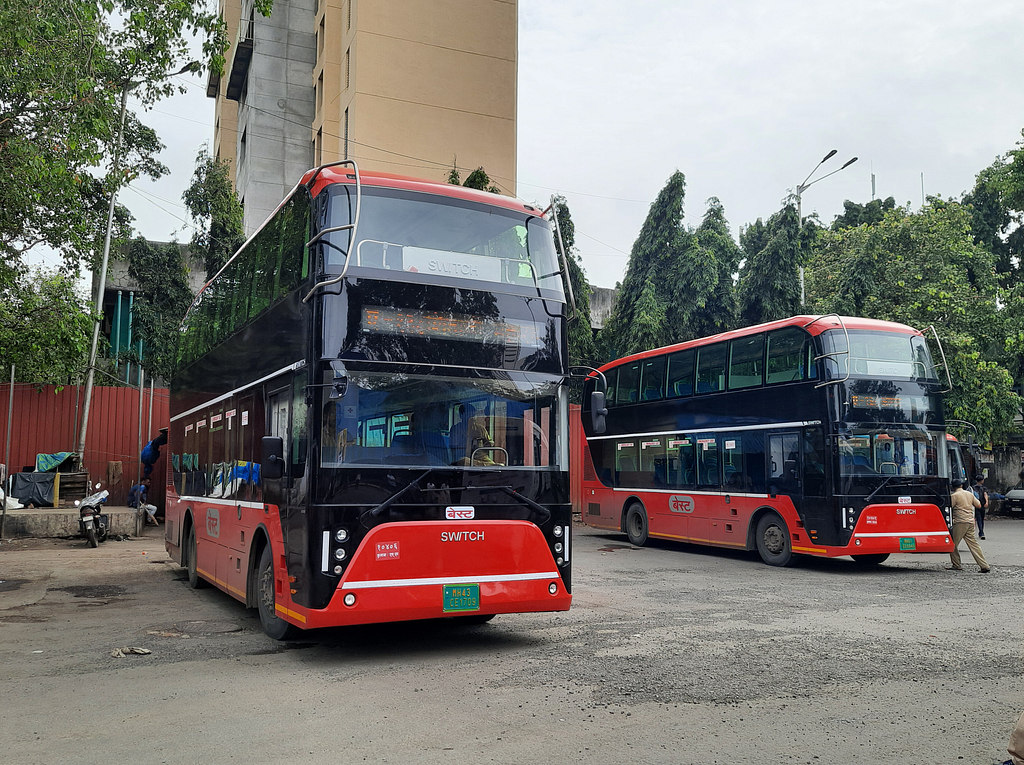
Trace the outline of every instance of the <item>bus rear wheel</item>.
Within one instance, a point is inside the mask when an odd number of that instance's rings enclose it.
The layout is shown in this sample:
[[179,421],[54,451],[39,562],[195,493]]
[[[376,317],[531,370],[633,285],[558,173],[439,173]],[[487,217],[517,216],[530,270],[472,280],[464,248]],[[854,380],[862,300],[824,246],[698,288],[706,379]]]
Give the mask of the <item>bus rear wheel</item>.
[[625,523],[626,531],[630,543],[636,546],[643,546],[646,542],[648,538],[648,518],[644,506],[639,502],[634,502],[627,507]]
[[185,561],[188,584],[191,589],[199,589],[206,586],[206,582],[199,574],[197,568],[197,541],[196,537],[195,526],[191,524],[186,544]]
[[851,556],[856,563],[866,567],[878,565],[882,563],[890,557],[888,553],[883,554],[869,554],[853,555]]
[[783,519],[777,513],[767,513],[759,520],[756,531],[756,543],[759,554],[763,561],[769,565],[782,567],[791,565],[794,559],[789,532]]
[[297,628],[280,618],[276,616],[275,580],[272,551],[269,542],[263,549],[257,569],[257,603],[261,624],[266,635],[276,640],[286,640],[296,636]]

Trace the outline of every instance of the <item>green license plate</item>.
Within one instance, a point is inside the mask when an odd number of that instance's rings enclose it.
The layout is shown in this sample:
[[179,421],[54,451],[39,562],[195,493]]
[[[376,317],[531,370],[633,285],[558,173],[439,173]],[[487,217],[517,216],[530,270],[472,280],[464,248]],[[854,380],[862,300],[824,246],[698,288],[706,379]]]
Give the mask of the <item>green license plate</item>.
[[450,612],[479,611],[480,605],[479,584],[462,584],[458,585],[443,585],[443,611]]
[[915,538],[911,537],[909,538],[900,538],[900,551],[911,550],[916,550],[916,542]]

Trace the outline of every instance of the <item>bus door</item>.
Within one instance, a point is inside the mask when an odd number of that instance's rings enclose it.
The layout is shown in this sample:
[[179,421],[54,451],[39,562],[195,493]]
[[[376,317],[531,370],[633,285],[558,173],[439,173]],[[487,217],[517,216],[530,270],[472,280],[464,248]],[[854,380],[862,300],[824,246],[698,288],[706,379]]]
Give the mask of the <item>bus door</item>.
[[771,434],[769,438],[768,463],[768,481],[767,490],[770,496],[775,495],[787,495],[794,499],[794,505],[801,494],[800,487],[800,436],[798,432]]
[[[290,440],[289,436],[290,422],[291,394],[290,386],[272,391],[268,397],[269,419],[267,426],[267,435],[281,438],[283,443],[283,453],[286,461],[290,451]],[[279,506],[284,505],[284,491],[288,481],[288,471],[286,466],[280,479],[272,480],[264,480],[264,494],[263,501],[268,504],[275,504]]]

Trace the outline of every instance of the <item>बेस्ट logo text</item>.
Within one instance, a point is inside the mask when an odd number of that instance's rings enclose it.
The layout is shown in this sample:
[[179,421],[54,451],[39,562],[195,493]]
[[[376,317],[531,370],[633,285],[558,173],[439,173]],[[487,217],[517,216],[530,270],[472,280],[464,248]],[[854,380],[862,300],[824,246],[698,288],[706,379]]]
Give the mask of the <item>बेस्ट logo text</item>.
[[687,495],[671,495],[668,500],[669,508],[671,512],[689,514],[694,512],[695,506],[693,498]]

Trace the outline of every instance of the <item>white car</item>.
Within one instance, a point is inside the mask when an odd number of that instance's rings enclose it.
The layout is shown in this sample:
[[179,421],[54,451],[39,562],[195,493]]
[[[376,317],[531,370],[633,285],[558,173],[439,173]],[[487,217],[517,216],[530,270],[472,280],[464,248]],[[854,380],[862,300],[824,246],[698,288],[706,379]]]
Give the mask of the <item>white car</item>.
[[1018,484],[1007,492],[1003,501],[1006,508],[1013,512],[1024,512],[1024,482]]

